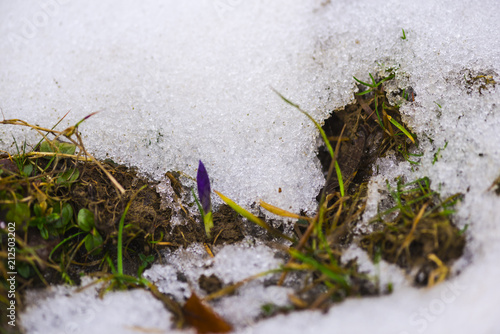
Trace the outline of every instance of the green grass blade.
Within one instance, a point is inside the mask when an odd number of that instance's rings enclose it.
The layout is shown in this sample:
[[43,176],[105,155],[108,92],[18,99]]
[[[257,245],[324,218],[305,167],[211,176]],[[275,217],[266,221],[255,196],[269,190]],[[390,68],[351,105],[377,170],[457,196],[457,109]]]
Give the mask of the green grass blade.
[[400,124],[389,115],[387,115],[388,120],[395,126],[400,130],[414,143],[415,143],[415,141],[412,135]]
[[367,90],[360,93],[355,93],[355,95],[360,96],[365,95],[373,91],[371,90]]
[[322,128],[312,116],[308,113],[300,108],[300,106],[294,103],[287,99],[281,94],[277,91],[273,89],[274,92],[278,95],[287,103],[296,108],[310,119],[314,124],[319,131],[325,143],[332,158],[333,160],[334,158],[334,151],[330,143],[326,134]]
[[335,282],[341,285],[342,287],[347,288],[349,287],[349,283],[345,275],[337,274],[327,267],[314,259],[305,255],[298,251],[290,247],[289,251],[292,256],[293,257],[301,261],[306,264],[310,265],[316,269]]
[[372,81],[372,83],[371,87],[377,87],[380,83],[379,81],[378,85],[374,78],[372,74],[370,72],[369,75]]
[[359,83],[368,87],[372,87],[372,85],[364,82],[360,80],[353,76],[354,80],[355,80]]
[[338,163],[336,159],[335,162],[335,167],[338,181],[340,190],[341,196],[344,197],[344,185],[342,175],[339,164]]
[[117,245],[117,269],[118,275],[123,275],[123,230],[125,217],[133,201],[139,192],[143,190],[147,185],[144,185],[134,194],[127,204],[125,209],[121,217],[119,224],[118,236]]
[[265,229],[272,234],[293,242],[296,241],[295,240],[285,235],[273,228],[267,224],[262,220],[243,208],[233,201],[219,192],[214,190],[215,193],[228,205],[234,210],[242,216],[253,222],[258,225]]
[[391,75],[383,79],[376,84],[375,87],[377,87],[386,81],[393,79],[395,76],[396,75],[392,74]]
[[52,250],[49,255],[49,259],[52,260],[52,258],[51,258],[54,252],[61,246],[68,241],[75,237],[84,233],[86,232],[79,232],[66,238],[56,245]]

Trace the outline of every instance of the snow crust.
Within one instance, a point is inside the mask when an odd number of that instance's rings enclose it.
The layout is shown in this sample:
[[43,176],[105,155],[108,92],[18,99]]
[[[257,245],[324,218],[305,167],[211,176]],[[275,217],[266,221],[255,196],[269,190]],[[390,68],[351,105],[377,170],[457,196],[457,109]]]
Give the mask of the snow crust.
[[[101,300],[98,296],[100,284],[89,287],[80,292],[75,292],[75,287],[55,286],[45,290],[37,290],[29,291],[26,297],[29,305],[21,319],[22,325],[27,333],[40,334],[49,333],[56,334],[79,333],[135,333],[142,331],[170,331],[171,326],[170,315],[161,302],[157,300],[148,292],[141,290],[124,291],[107,293]],[[93,279],[83,278],[82,286],[90,284]]]
[[[237,245],[228,245],[214,251],[216,256],[211,258],[202,245],[197,244],[165,254],[165,264],[156,264],[144,273],[144,277],[156,284],[161,292],[171,295],[178,301],[186,300],[193,292],[202,296],[207,294],[199,288],[198,282],[201,275],[209,276],[214,275],[220,279],[224,285],[237,283],[249,277],[277,268],[283,264],[283,260],[275,258],[273,250],[269,247],[259,243],[255,245],[247,239]],[[273,278],[273,274],[254,279],[239,289],[236,294],[214,302],[213,307],[221,316],[240,330],[247,326],[255,323],[255,319],[261,314],[261,307],[266,304],[271,303],[277,306],[285,306],[290,305],[287,295],[293,291],[289,288],[274,286],[263,286],[264,281]],[[183,279],[179,280],[179,275],[184,275]],[[279,278],[275,276],[275,281]]]
[[[416,289],[398,282],[398,274],[384,278],[397,284],[394,294],[378,298],[352,299],[333,307],[328,313],[298,312],[261,321],[248,327],[238,327],[242,333],[308,333],[327,332],[352,333],[498,333],[500,326],[500,289],[498,285],[500,246],[500,197],[487,189],[500,174],[500,94],[498,84],[481,87],[469,79],[488,74],[500,81],[499,1],[479,1],[330,1],[155,1],[39,1],[0,2],[0,54],[0,105],[7,118],[20,118],[49,128],[68,110],[72,110],[62,126],[73,124],[92,111],[103,110],[80,126],[86,144],[95,155],[138,166],[142,171],[159,179],[168,170],[180,170],[194,177],[198,160],[202,158],[213,182],[213,187],[247,207],[260,198],[285,209],[315,211],[314,197],[324,181],[315,157],[317,133],[308,120],[281,101],[269,88],[273,87],[323,121],[329,111],[350,101],[355,88],[352,76],[368,81],[368,74],[395,68],[397,89],[413,87],[416,101],[402,105],[403,119],[420,140],[421,165],[416,168],[389,158],[378,161],[380,173],[371,182],[369,205],[364,218],[366,222],[375,212],[385,180],[404,175],[409,181],[427,175],[444,197],[460,191],[465,197],[455,216],[459,227],[468,226],[466,255],[453,266],[454,278],[431,289]],[[90,332],[80,310],[98,308],[91,331],[102,333],[137,325],[167,331],[169,315],[147,293],[134,291],[110,294],[110,308],[92,294],[73,293],[70,288],[53,287],[54,293],[40,299],[32,298],[21,319],[28,333],[62,333],[71,321],[77,324],[74,333]],[[171,276],[186,264],[185,276],[193,278],[211,270],[229,282],[254,272],[240,264],[252,263],[274,265],[262,244],[251,251],[247,245],[220,251],[213,260],[181,259],[183,250],[171,256],[166,267],[155,266],[146,273],[158,282],[164,280],[163,290],[186,296]],[[249,318],[239,318],[231,309],[248,304],[253,311],[258,303],[251,299],[265,294],[262,285],[254,285],[255,291],[242,290],[237,300],[213,307],[236,322],[245,323]],[[22,131],[1,126],[1,149],[11,148],[12,136]],[[234,266],[228,273],[217,267],[218,262]],[[434,164],[434,155],[448,143]],[[33,141],[35,133],[25,133],[27,139]],[[262,252],[264,259],[251,259]],[[400,39],[404,27],[407,39]],[[203,267],[212,260],[213,267]]]

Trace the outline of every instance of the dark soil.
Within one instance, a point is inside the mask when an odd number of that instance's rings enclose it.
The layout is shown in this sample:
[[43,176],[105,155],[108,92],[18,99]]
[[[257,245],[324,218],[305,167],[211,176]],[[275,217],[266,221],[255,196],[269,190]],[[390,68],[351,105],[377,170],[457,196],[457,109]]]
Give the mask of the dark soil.
[[186,247],[193,242],[201,242],[216,245],[236,243],[244,238],[244,227],[241,216],[239,215],[227,205],[222,205],[213,213],[214,228],[211,230],[212,238],[209,239],[206,235],[205,229],[202,222],[197,220],[192,224],[174,226],[171,233],[165,236],[164,241],[171,242],[174,247],[182,246]]
[[215,275],[213,274],[209,276],[201,275],[199,278],[198,283],[201,289],[202,289],[209,294],[219,291],[223,286],[222,281]]
[[[97,228],[108,242],[106,249],[110,252],[116,252],[116,238],[119,221],[127,203],[137,193],[131,204],[125,219],[126,232],[125,243],[128,247],[125,252],[124,267],[126,273],[134,275],[141,261],[136,257],[141,253],[148,254],[166,247],[185,247],[194,242],[201,242],[214,245],[234,243],[244,239],[242,218],[226,205],[222,205],[213,213],[214,225],[211,239],[207,238],[204,227],[199,217],[191,217],[181,211],[189,223],[182,225],[171,226],[172,209],[161,206],[162,199],[156,190],[157,182],[153,182],[144,177],[139,177],[134,170],[108,162],[103,165],[122,186],[126,192],[121,196],[115,187],[99,167],[94,164],[79,164],[80,176],[79,182],[72,187],[69,194],[76,211],[82,208],[87,208],[94,213]],[[182,185],[176,177],[177,173],[168,173],[173,188],[177,196],[182,197]],[[89,255],[82,249],[76,262],[90,261]],[[95,267],[89,267],[87,271],[95,270]],[[157,241],[158,245],[150,242]],[[138,190],[145,185],[145,189]]]
[[169,225],[171,214],[171,209],[161,209],[161,198],[155,189],[156,183],[151,182],[144,178],[138,177],[135,171],[122,166],[115,167],[110,164],[104,164],[105,168],[110,172],[126,191],[125,195],[121,196],[108,178],[96,164],[80,164],[80,181],[71,190],[71,198],[77,210],[81,208],[86,208],[93,212],[98,230],[106,236],[117,232],[117,226],[126,205],[130,199],[143,185],[148,186],[139,192],[133,201],[126,217],[126,223],[131,224],[136,228],[141,230],[146,234],[153,234],[159,229],[166,229]]

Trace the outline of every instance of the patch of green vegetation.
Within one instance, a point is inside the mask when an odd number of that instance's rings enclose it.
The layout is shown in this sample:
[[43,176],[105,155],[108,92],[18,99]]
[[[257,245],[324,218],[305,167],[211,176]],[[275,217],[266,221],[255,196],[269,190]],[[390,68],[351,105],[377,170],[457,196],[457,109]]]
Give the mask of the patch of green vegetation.
[[[400,105],[391,106],[387,98],[383,83],[388,81],[394,79],[395,75],[393,73],[388,76],[377,81],[370,73],[371,84],[364,82],[354,77],[355,80],[362,85],[367,87],[367,89],[355,94],[358,96],[357,101],[366,115],[364,119],[367,126],[370,124],[370,118],[378,123],[384,134],[385,140],[380,146],[379,156],[383,156],[389,150],[394,149],[401,154],[404,159],[413,164],[419,163],[410,159],[410,157],[418,157],[422,155],[409,152],[412,144],[418,147],[418,141],[415,135],[410,132],[403,124],[399,110]],[[410,96],[409,92],[403,89],[402,96],[404,100],[413,100],[414,93]]]
[[[14,138],[17,154],[0,156],[0,216],[3,222],[15,223],[15,265],[7,271],[7,258],[11,261],[5,241],[9,231],[1,227],[0,232],[1,243],[0,250],[0,272],[1,276],[0,295],[5,295],[7,272],[17,271],[16,282],[16,297],[18,305],[22,305],[19,297],[26,288],[63,282],[73,284],[82,272],[92,273],[109,282],[107,290],[116,288],[145,287],[153,291],[154,287],[140,277],[145,268],[154,260],[154,255],[147,253],[169,243],[163,241],[164,231],[156,231],[168,217],[168,211],[157,210],[165,214],[161,220],[156,218],[156,212],[144,204],[145,200],[159,208],[160,197],[150,187],[139,203],[133,203],[132,216],[129,220],[129,224],[125,224],[125,216],[138,192],[131,189],[137,185],[135,174],[120,172],[120,167],[102,164],[85,151],[77,126],[88,117],[63,131],[35,126],[20,120],[3,120],[0,124],[25,126],[37,131],[43,138],[33,148],[24,143],[20,146]],[[123,252],[128,256],[127,272],[138,273],[139,278],[125,274]],[[105,213],[111,210],[113,215],[123,214],[117,227],[114,219]],[[137,269],[131,256],[135,255],[141,261]],[[114,176],[128,183],[126,191]],[[169,297],[163,296],[156,290],[156,296],[166,302]],[[147,186],[148,182],[140,181],[141,190]],[[117,255],[117,270],[111,258]],[[1,299],[0,303],[8,303],[8,300]],[[136,237],[143,235],[143,240]],[[142,224],[136,223],[139,218]]]
[[360,244],[374,258],[379,252],[383,259],[391,263],[395,263],[410,272],[418,271],[415,277],[415,285],[432,285],[445,279],[448,273],[448,265],[462,255],[465,244],[465,238],[463,234],[452,222],[450,217],[454,212],[453,206],[463,197],[459,193],[442,200],[437,192],[431,190],[429,178],[422,178],[404,185],[401,179],[397,180],[396,188],[393,188],[387,183],[389,193],[395,205],[391,208],[380,213],[372,222],[378,223],[380,227],[374,232],[361,238]]

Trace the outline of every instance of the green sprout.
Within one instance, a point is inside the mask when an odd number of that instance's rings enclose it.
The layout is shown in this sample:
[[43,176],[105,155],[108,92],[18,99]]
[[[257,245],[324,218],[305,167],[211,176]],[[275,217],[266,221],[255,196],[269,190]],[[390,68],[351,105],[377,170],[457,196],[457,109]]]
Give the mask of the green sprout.
[[370,88],[370,89],[367,90],[359,93],[354,94],[359,96],[367,94],[373,91],[380,86],[384,82],[394,78],[396,76],[393,74],[381,80],[377,83],[372,74],[370,73],[369,73],[372,83],[367,83],[360,80],[353,76],[354,80],[358,81],[357,82]]
[[446,148],[448,144],[448,143],[446,140],[445,143],[444,147],[440,148],[438,148],[438,151],[434,154],[434,158],[432,164],[433,166],[441,157],[441,151],[445,149],[446,149]]
[[144,185],[134,194],[127,204],[123,213],[120,220],[119,225],[118,235],[117,246],[117,274],[123,276],[123,232],[125,217],[131,205],[133,200],[141,190],[142,190],[148,185]]

